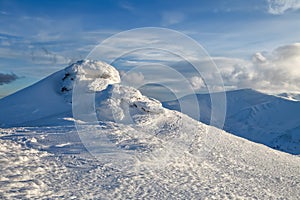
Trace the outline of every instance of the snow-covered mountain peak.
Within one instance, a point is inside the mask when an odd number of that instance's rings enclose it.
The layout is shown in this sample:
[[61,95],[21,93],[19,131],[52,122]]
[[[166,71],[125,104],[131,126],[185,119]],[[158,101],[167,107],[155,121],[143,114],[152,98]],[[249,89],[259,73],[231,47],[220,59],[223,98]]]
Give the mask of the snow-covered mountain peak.
[[83,60],[75,63],[60,71],[56,72],[42,80],[28,87],[0,100],[1,113],[6,113],[1,115],[0,116],[0,126],[38,125],[47,125],[65,123],[65,118],[72,118],[72,96],[74,83],[84,83],[88,90],[83,92],[94,92],[101,91],[107,88],[108,85],[118,83],[120,82],[119,72],[115,68],[108,64],[100,61],[87,60]]
[[67,96],[70,96],[75,80],[81,81],[88,82],[88,87],[89,91],[94,92],[104,90],[109,84],[120,83],[120,77],[119,73],[115,68],[108,64],[104,62],[91,60],[82,60],[75,63],[64,69],[65,72],[63,77],[61,86],[60,91],[65,94],[70,94]]

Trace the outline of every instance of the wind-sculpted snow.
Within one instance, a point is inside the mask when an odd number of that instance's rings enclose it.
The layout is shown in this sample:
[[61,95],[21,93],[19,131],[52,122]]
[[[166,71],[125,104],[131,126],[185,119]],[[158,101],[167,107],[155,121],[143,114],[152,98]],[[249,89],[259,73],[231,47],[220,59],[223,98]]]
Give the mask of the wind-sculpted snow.
[[135,88],[123,86],[116,84],[108,87],[108,89],[97,93],[96,98],[95,96],[96,102],[96,108],[98,119],[102,121],[104,120],[117,121],[123,122],[127,120],[128,124],[131,120],[130,117],[135,114],[142,113],[160,113],[164,112],[164,108],[162,106],[160,102],[154,99],[150,99],[144,96],[137,90]]
[[[120,170],[117,165],[105,162],[90,155],[85,149],[79,139],[75,128],[71,126],[19,128],[1,129],[0,150],[1,167],[0,194],[1,199],[15,199],[24,198],[53,199],[57,198],[74,199],[294,199],[298,199],[300,192],[300,158],[270,149],[262,145],[256,144],[216,129],[212,137],[218,137],[219,141],[211,150],[206,133],[208,127],[174,111],[168,111],[155,118],[149,114],[140,116],[138,122],[139,131],[126,124],[116,124],[108,121],[105,126],[113,144],[117,145],[123,151],[135,151],[136,159],[134,164],[124,170]],[[143,137],[145,133],[152,133],[150,137]],[[124,165],[121,159],[119,165]]]
[[63,92],[67,92],[71,94],[73,87],[73,86],[75,79],[79,80],[80,81],[91,81],[91,82],[88,86],[89,91],[92,92],[101,91],[105,89],[109,84],[119,83],[120,82],[120,78],[119,73],[115,68],[108,64],[100,61],[82,60],[84,61],[79,61],[71,65],[64,70],[65,74],[63,78],[62,79],[62,87],[61,91]]

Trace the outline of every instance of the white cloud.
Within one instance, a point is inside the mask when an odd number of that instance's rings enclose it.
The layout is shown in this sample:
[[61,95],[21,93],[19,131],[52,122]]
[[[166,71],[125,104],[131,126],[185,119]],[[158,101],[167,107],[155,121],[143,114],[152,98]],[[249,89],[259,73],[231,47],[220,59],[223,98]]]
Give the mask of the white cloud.
[[10,15],[10,13],[6,12],[8,11],[0,10],[0,14],[3,15]]
[[162,23],[161,21],[162,26],[168,26],[180,23],[185,19],[185,15],[183,13],[174,11],[166,11],[168,12],[163,12],[162,15]]
[[277,15],[284,14],[286,11],[291,10],[296,10],[300,9],[300,1],[298,0],[268,0],[268,7],[269,5],[268,12],[271,14]]
[[264,58],[264,55],[260,52],[256,52],[258,53],[255,53],[252,60],[254,61],[252,62],[259,63],[265,63],[267,60],[265,56]]
[[120,72],[120,73],[123,85],[124,84],[133,86],[131,85],[143,85],[144,79],[144,75],[140,72],[130,72],[130,71],[126,73],[123,71]]
[[0,47],[0,58],[13,59],[17,57],[21,57],[23,54],[23,52],[17,51],[12,50],[14,49]]
[[134,9],[134,7],[128,2],[121,2],[120,1],[119,6],[124,9],[129,11],[133,11]]
[[269,53],[263,53],[259,52],[254,54],[252,60],[245,60],[229,58],[213,58],[219,68],[223,78],[224,84],[229,88],[251,88],[269,93],[290,92],[300,92],[300,42],[288,45],[282,46]]
[[193,76],[190,80],[190,82],[193,88],[194,89],[196,90],[201,89],[206,87],[204,82],[202,78],[198,76]]
[[7,40],[1,40],[0,38],[0,46],[9,46],[12,44]]
[[181,35],[176,32],[168,31],[168,32],[163,29],[147,28],[143,28],[139,29],[136,29],[121,33],[121,35],[117,34],[106,40],[102,41],[101,45],[95,48],[88,56],[89,58],[94,59],[98,59],[103,60],[109,62],[118,58],[125,57],[130,54],[130,56],[135,58],[130,60],[136,60],[140,61],[151,60],[170,61],[182,60],[181,56],[187,59],[195,59],[203,56],[203,51],[202,54],[195,50],[200,48],[194,44],[192,40],[187,40],[184,35]]
[[[183,53],[183,57],[201,64],[199,64],[200,76],[203,77],[203,81],[208,85],[213,85],[217,87],[222,87],[222,83],[216,81],[220,71],[226,89],[251,88],[267,92],[285,92],[300,91],[300,43],[291,44],[279,47],[271,52],[254,52],[252,59],[243,59],[223,57],[214,57],[212,58],[219,68],[219,72],[212,65],[210,59],[204,55],[199,54],[195,54],[189,43],[183,42],[181,40],[169,35],[163,35],[159,38],[153,37],[150,32],[140,30],[139,35],[144,35],[142,40],[138,36],[129,34],[129,36],[124,38],[115,38],[114,43],[108,49],[104,48],[99,48],[91,54],[91,58],[97,59],[114,55],[118,58],[124,58],[124,60],[120,59],[117,66],[122,66],[126,69],[137,67],[144,68],[142,67],[155,68],[151,64],[161,63],[168,66],[176,70],[190,81],[193,87],[202,86],[201,79],[195,78],[191,78],[198,72],[190,68],[190,64],[182,63],[177,60],[176,54],[180,55],[181,51],[177,49],[179,45]],[[136,74],[126,80],[141,82],[143,79],[140,74]],[[149,73],[161,75],[161,68],[153,71],[145,70],[144,77],[146,79]],[[129,42],[137,50],[125,55],[128,46],[121,44],[128,44]],[[170,77],[167,81],[177,86],[180,81],[174,77]],[[162,49],[141,49],[144,47],[155,47],[155,43],[159,43]],[[165,72],[163,80],[167,77],[171,74]],[[163,51],[163,49],[169,49],[170,52]],[[173,51],[175,54],[168,54]],[[199,88],[201,91],[203,88]]]

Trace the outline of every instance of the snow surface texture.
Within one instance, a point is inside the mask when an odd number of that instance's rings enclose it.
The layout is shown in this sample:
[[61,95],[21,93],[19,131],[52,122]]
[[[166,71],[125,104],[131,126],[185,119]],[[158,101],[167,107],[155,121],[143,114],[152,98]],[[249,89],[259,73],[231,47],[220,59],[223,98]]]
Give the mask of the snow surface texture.
[[[96,159],[88,154],[79,139],[75,128],[71,126],[19,128],[1,129],[0,168],[1,177],[0,184],[0,199],[40,198],[93,199],[244,199],[298,199],[300,192],[300,158],[292,155],[279,152],[220,131],[216,128],[215,135],[219,140],[212,150],[204,140],[207,126],[178,113],[172,111],[168,111],[155,117],[147,114],[140,118],[139,128],[141,132],[131,132],[135,129],[127,125],[110,123],[106,124],[115,144],[128,151],[133,151],[150,146],[151,152],[142,151],[138,153],[136,163],[129,169],[120,171],[115,165]],[[151,132],[161,134],[154,137],[143,137],[143,132]],[[173,120],[182,120],[181,127]],[[175,129],[182,129],[187,131],[178,133]]]
[[[264,144],[278,150],[294,154],[300,154],[300,102],[295,100],[289,100],[285,98],[265,94],[249,89],[242,89],[244,90],[226,91],[227,103],[226,119],[225,121],[224,130],[252,141]],[[200,117],[199,121],[209,124],[210,122],[211,103],[209,94],[197,94],[197,97],[200,109]],[[163,102],[164,107],[176,110],[180,110],[179,101],[183,104],[189,105],[192,97],[194,96],[186,96],[178,101]],[[219,95],[218,93],[210,95]]]
[[[52,101],[58,103],[58,109],[53,104],[51,108],[52,114],[48,115],[47,110],[43,110],[43,121],[32,115],[23,100],[22,105],[27,113],[21,114],[15,113],[18,119],[27,114],[27,119],[21,123],[29,123],[32,127],[9,127],[0,129],[0,199],[54,199],[58,198],[73,199],[297,199],[300,195],[300,158],[292,155],[277,151],[232,135],[192,119],[181,113],[163,108],[158,101],[145,97],[136,89],[119,85],[116,71],[104,63],[92,61],[82,61],[72,65],[75,70],[68,68],[45,79],[40,83],[48,86],[47,94]],[[75,121],[68,115],[53,115],[53,112],[70,106],[68,94],[72,89],[65,79],[78,78],[80,66],[92,64],[102,70],[111,73],[104,76],[102,72],[97,75],[94,84],[89,86],[87,92],[97,91],[95,99],[100,131],[94,130],[91,141],[85,141],[93,144],[93,148],[100,150],[105,145],[100,136],[104,134],[110,141],[110,145],[116,147],[121,153],[115,155],[114,162],[107,162],[101,154],[94,157],[93,152],[88,152],[82,142],[75,127],[70,121]],[[27,93],[31,93],[33,100],[38,97],[34,92],[44,91],[43,87],[38,83],[25,90],[14,95],[24,100]],[[16,98],[12,96],[0,102],[1,110],[3,105],[9,105],[8,101]],[[46,102],[36,102],[34,109],[47,105]],[[124,159],[123,154],[129,155],[131,159],[128,166]],[[80,78],[89,78],[89,74],[85,72],[80,74]],[[59,123],[64,125],[50,126],[40,126],[46,124]],[[14,123],[8,119],[3,124],[10,125]],[[52,86],[67,87],[62,91]],[[18,109],[23,108],[17,104]],[[89,73],[95,74],[93,70]],[[42,100],[47,101],[47,97]]]

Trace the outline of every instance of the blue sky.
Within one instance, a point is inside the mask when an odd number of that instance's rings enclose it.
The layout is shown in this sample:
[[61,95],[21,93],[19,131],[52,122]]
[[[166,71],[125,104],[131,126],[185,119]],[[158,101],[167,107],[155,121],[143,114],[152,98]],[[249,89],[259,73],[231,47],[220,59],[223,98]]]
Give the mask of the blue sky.
[[[225,83],[233,88],[250,87],[263,90],[299,91],[300,85],[296,85],[300,79],[300,74],[297,69],[300,52],[300,3],[296,0],[281,1],[277,0],[253,0],[249,1],[229,0],[180,1],[176,0],[127,1],[117,0],[113,1],[45,0],[41,1],[27,0],[0,0],[0,96],[4,96],[28,85],[66,66],[73,61],[85,58],[88,54],[99,42],[116,33],[130,29],[144,27],[161,27],[168,28],[183,32],[200,43],[221,67]],[[274,84],[274,76],[279,82]],[[10,74],[12,78],[7,80]],[[1,78],[5,79],[1,83]]]

